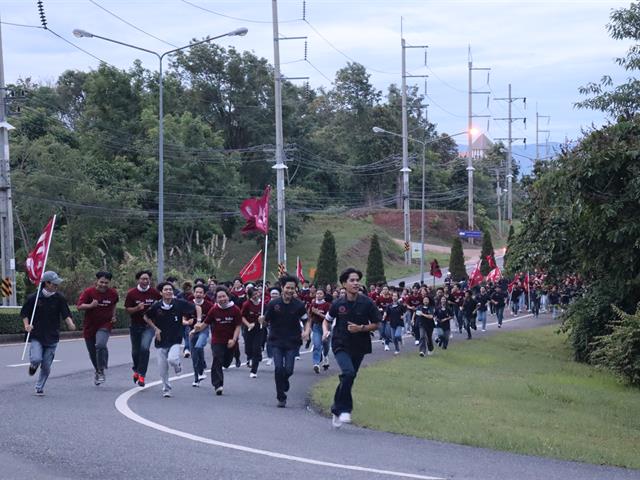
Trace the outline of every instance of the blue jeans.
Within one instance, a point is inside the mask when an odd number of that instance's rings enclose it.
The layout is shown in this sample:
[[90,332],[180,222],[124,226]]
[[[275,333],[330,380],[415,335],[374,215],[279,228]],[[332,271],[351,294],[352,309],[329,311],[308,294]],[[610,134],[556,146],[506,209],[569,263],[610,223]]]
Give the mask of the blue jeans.
[[185,325],[184,327],[183,325],[183,334],[184,346],[184,350],[190,350],[191,349],[190,342],[189,334],[191,330],[191,326],[189,326]]
[[496,306],[496,316],[498,321],[498,325],[502,325],[504,316],[504,311],[505,307],[503,305],[502,307]]
[[147,372],[150,354],[150,347],[155,334],[154,329],[146,325],[136,325],[130,325],[131,350],[133,365],[132,370],[140,375],[145,376]]
[[394,328],[393,331],[393,341],[396,353],[400,350],[400,345],[402,342],[402,337],[404,329],[404,327],[400,326]]
[[352,354],[343,350],[342,351],[334,352],[334,356],[341,370],[339,377],[340,381],[334,396],[334,402],[331,408],[332,413],[336,415],[343,413],[351,413],[353,408],[352,389],[358,371],[365,354]]
[[286,401],[287,397],[286,393],[287,393],[290,387],[289,380],[294,371],[295,357],[298,351],[298,347],[291,349],[285,349],[271,344],[271,348],[273,355],[275,370],[275,379],[277,398],[278,401]]
[[322,341],[323,334],[322,323],[312,323],[312,334],[313,348],[312,359],[314,365],[319,365],[323,358],[327,358],[329,349],[329,341]]
[[93,366],[96,371],[101,372],[108,367],[108,352],[107,345],[110,335],[110,330],[101,328],[97,331],[95,336],[84,340]]
[[384,344],[387,345],[392,341],[392,333],[390,325],[388,321],[382,321],[380,324],[380,329],[379,327],[380,335],[380,339],[383,340]]
[[40,366],[40,373],[37,381],[35,387],[38,390],[43,389],[50,373],[56,350],[58,344],[57,342],[51,345],[44,345],[37,340],[32,338],[31,341],[29,354],[31,366]]
[[487,311],[482,311],[478,310],[477,313],[477,322],[481,322],[483,331],[484,330],[486,330],[487,315]]
[[203,375],[206,366],[204,354],[204,349],[208,343],[210,328],[205,328],[205,329],[195,334],[191,337],[190,342],[193,346],[191,350],[191,355],[195,380],[198,381],[199,377]]

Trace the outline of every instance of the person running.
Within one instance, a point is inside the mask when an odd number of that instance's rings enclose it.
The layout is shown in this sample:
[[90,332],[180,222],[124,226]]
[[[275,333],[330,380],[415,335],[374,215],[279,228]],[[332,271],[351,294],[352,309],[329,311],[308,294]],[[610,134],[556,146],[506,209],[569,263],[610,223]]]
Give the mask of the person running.
[[477,301],[474,299],[471,291],[467,290],[464,295],[461,309],[464,328],[467,333],[467,339],[472,339],[471,331],[472,327],[475,331],[476,329]]
[[150,285],[152,276],[151,270],[142,270],[135,274],[137,285],[128,291],[126,296],[124,305],[131,318],[130,328],[131,352],[133,364],[132,368],[133,372],[133,382],[141,387],[145,387],[145,377],[147,372],[150,353],[150,348],[155,332],[144,320],[144,315],[150,306],[161,298],[160,293]]
[[[263,335],[263,348],[266,352],[267,357],[266,364],[267,366],[271,366],[273,363],[273,355],[270,343],[268,343],[269,327],[267,324],[266,328],[262,327]],[[269,289],[269,300],[267,304],[276,299],[281,297],[281,289],[278,287],[274,287]]]
[[420,283],[414,283],[411,292],[408,296],[406,302],[404,303],[407,309],[407,315],[409,315],[409,325],[415,341],[415,345],[419,345],[420,336],[419,323],[415,318],[415,314],[418,308],[422,305],[423,297],[420,292]]
[[[384,285],[381,290],[380,294],[376,297],[375,303],[381,314],[385,311],[386,307],[392,303],[392,297],[388,286]],[[383,319],[379,329],[380,340],[382,340],[385,352],[390,350],[389,345],[392,340],[392,333],[389,324]]]
[[437,326],[440,330],[437,342],[435,342],[443,349],[447,350],[450,337],[450,321],[452,318],[452,314],[448,306],[446,297],[442,296],[440,299],[440,304],[436,308],[434,314]]
[[263,325],[260,324],[259,319],[262,307],[261,290],[250,286],[247,291],[248,298],[242,306],[241,311],[242,320],[245,330],[244,338],[245,342],[245,351],[250,369],[250,378],[257,378],[257,371],[262,358]]
[[295,357],[302,343],[309,335],[309,331],[306,327],[301,336],[301,322],[306,323],[308,316],[304,303],[293,297],[299,280],[293,276],[286,275],[280,278],[279,282],[282,287],[282,296],[271,301],[267,307],[264,315],[259,318],[261,322],[266,322],[269,326],[269,332],[268,343],[271,347],[275,366],[275,379],[277,402],[279,408],[286,408],[287,394],[290,387],[289,379],[294,371]]
[[416,309],[415,317],[420,329],[419,355],[424,358],[425,355],[431,355],[434,349],[432,337],[435,326],[434,318],[433,314],[434,310],[431,298],[427,295],[425,295],[421,306]]
[[218,287],[216,294],[216,304],[209,311],[203,323],[197,324],[194,329],[196,333],[210,326],[211,330],[211,346],[213,357],[211,372],[211,382],[217,396],[221,396],[223,392],[224,378],[223,368],[228,368],[233,360],[241,330],[242,320],[241,312],[231,299],[227,287]]
[[[42,274],[41,281],[41,289],[36,301],[37,292],[28,296],[20,312],[25,332],[29,332],[29,339],[30,343],[29,354],[30,363],[28,369],[29,376],[33,376],[40,367],[40,373],[35,385],[35,395],[44,396],[44,387],[50,374],[59,340],[60,321],[64,320],[69,330],[75,330],[76,326],[73,320],[66,300],[63,295],[58,292],[58,287],[63,280],[55,271],[47,271]],[[33,314],[33,323],[30,322]],[[35,307],[35,316],[33,313]]]
[[202,311],[200,307],[184,300],[175,298],[173,285],[169,282],[162,282],[157,286],[161,294],[161,299],[153,304],[144,315],[145,322],[154,329],[155,345],[157,353],[158,365],[163,386],[162,391],[165,398],[171,397],[172,386],[169,381],[169,366],[173,366],[176,376],[182,372],[180,349],[183,337],[183,326],[188,324],[189,319],[195,312],[197,321],[202,320]]
[[[489,297],[487,294],[486,289],[484,286],[480,288],[480,293],[476,296],[477,308],[477,322],[481,323],[483,332],[486,332],[487,314],[487,305],[489,301]],[[501,321],[498,326],[501,327]]]
[[119,298],[116,290],[110,287],[112,276],[111,272],[99,271],[96,275],[96,285],[84,290],[78,299],[76,306],[79,311],[84,311],[83,334],[90,359],[95,370],[94,379],[95,386],[105,382],[106,378],[105,371],[108,367],[108,352],[107,343],[109,339],[111,330],[116,321],[115,310]]
[[497,285],[493,294],[490,298],[491,303],[494,305],[496,316],[498,323],[498,327],[501,328],[503,321],[504,315],[504,311],[506,304],[506,296],[502,289],[501,285]]
[[404,327],[403,317],[405,313],[405,306],[400,302],[398,293],[395,291],[391,294],[392,298],[392,303],[386,307],[382,318],[382,322],[388,322],[392,335],[394,346],[394,355],[398,355],[400,352],[400,345],[402,342],[402,338]]
[[332,348],[334,356],[341,372],[331,408],[332,416],[332,424],[334,428],[339,428],[345,423],[351,423],[351,414],[353,409],[352,388],[360,366],[365,355],[372,352],[371,343],[371,332],[377,330],[381,320],[380,312],[372,300],[359,292],[362,272],[350,266],[340,274],[339,281],[346,290],[346,296],[333,303],[323,322],[323,336],[326,340],[332,334]]
[[321,287],[316,290],[316,297],[310,303],[308,307],[308,313],[309,317],[308,321],[307,330],[311,330],[311,336],[313,343],[313,350],[312,355],[313,369],[316,374],[320,374],[320,365],[322,361],[322,366],[325,371],[329,368],[328,354],[329,350],[329,340],[323,339],[323,333],[322,326],[325,317],[331,305],[331,303],[325,301],[324,297],[325,293]]
[[[193,327],[190,331],[190,344],[192,347],[191,356],[193,367],[194,376],[193,387],[199,387],[201,381],[207,377],[204,373],[206,366],[204,350],[209,338],[209,329],[205,328],[197,332],[195,328],[199,323],[197,319],[192,317],[189,321],[189,326]],[[193,289],[193,296],[192,303],[200,307],[202,314],[200,321],[207,316],[208,313],[215,304],[206,297],[207,287],[203,284],[197,284]]]

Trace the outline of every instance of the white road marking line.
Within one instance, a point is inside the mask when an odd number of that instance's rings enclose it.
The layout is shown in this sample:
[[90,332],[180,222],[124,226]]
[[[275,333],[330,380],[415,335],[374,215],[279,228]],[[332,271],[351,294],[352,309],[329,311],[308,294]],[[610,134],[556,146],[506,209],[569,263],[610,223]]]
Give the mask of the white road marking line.
[[[28,362],[26,363],[24,363],[7,365],[7,367],[11,367],[12,368],[29,366],[31,364]],[[62,361],[60,360],[55,359],[54,358],[53,363],[60,362]]]
[[[445,480],[444,478],[365,467],[356,465],[342,464],[318,460],[276,452],[215,440],[170,428],[147,419],[132,411],[128,404],[128,400],[143,389],[135,387],[120,395],[115,402],[115,407],[122,415],[135,422],[158,431],[201,443],[228,449],[290,461],[345,470],[356,471],[405,478],[412,478],[422,480]],[[171,377],[170,380],[177,380],[192,377],[193,373],[187,373],[179,376]],[[502,321],[505,323],[510,322],[533,316],[531,314]],[[160,385],[162,381],[155,381],[147,384],[146,388]],[[496,325],[496,322],[486,325]],[[300,352],[305,355],[310,352]]]
[[[123,415],[133,421],[150,428],[186,439],[205,444],[263,456],[302,463],[339,469],[363,472],[405,478],[411,478],[423,480],[445,480],[443,478],[371,468],[367,467],[329,462],[260,449],[214,440],[167,427],[144,418],[132,411],[128,404],[130,398],[143,389],[135,387],[120,395],[116,400],[115,407]],[[192,376],[192,374],[185,374],[169,379],[176,380]],[[147,384],[147,388],[161,384],[161,380]]]

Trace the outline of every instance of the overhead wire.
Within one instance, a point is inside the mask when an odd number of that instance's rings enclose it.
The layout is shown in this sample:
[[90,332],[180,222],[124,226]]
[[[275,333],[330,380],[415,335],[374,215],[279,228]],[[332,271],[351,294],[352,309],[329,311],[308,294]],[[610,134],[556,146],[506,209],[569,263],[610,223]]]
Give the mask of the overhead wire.
[[[221,13],[201,6],[187,0],[180,0],[181,2],[189,5],[195,8],[212,14],[221,17],[241,21],[250,23],[263,24],[271,24],[273,20],[260,20],[250,19],[232,16]],[[291,19],[289,20],[279,20],[279,23],[290,23],[299,22],[303,19]]]

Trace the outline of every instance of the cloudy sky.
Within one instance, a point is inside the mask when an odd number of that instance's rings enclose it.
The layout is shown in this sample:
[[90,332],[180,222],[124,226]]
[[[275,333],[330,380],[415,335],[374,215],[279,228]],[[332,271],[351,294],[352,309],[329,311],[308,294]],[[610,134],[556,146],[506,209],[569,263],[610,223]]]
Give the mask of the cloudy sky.
[[[624,53],[631,43],[611,40],[605,29],[611,10],[628,6],[630,2],[586,0],[523,1],[449,0],[307,0],[304,21],[302,0],[279,0],[280,35],[284,36],[307,36],[308,61],[304,61],[304,40],[281,41],[282,74],[291,77],[309,76],[311,85],[329,87],[336,71],[350,61],[362,63],[371,74],[371,83],[384,92],[391,83],[401,84],[401,27],[408,45],[428,45],[427,66],[422,49],[407,51],[407,69],[411,75],[428,75],[428,118],[438,125],[438,131],[453,134],[467,129],[468,49],[470,44],[474,67],[491,68],[488,80],[486,71],[474,72],[473,89],[492,93],[474,96],[474,114],[493,116],[492,120],[478,119],[473,123],[492,138],[507,137],[507,122],[496,118],[507,117],[507,103],[493,99],[506,96],[509,83],[514,97],[526,97],[526,107],[522,101],[513,102],[513,117],[527,117],[526,129],[522,121],[513,122],[513,137],[525,137],[532,146],[536,136],[536,112],[551,119],[541,119],[540,129],[549,131],[548,140],[561,143],[579,138],[583,129],[607,121],[599,112],[576,110],[572,105],[581,99],[577,88],[606,74],[623,81],[625,74],[612,60]],[[66,69],[92,69],[99,64],[91,55],[121,68],[128,68],[137,57],[150,69],[158,69],[155,57],[96,39],[74,38],[71,31],[77,28],[161,52],[207,35],[214,36],[243,26],[249,28],[248,36],[224,39],[220,44],[246,49],[273,61],[271,0],[205,0],[43,0],[48,28],[89,53],[83,52],[46,30],[10,25],[5,22],[37,26],[40,22],[35,0],[3,0],[0,5],[6,82],[28,77],[39,83],[53,82]],[[424,89],[424,79],[409,79],[409,83]],[[541,144],[548,134],[540,133]]]

